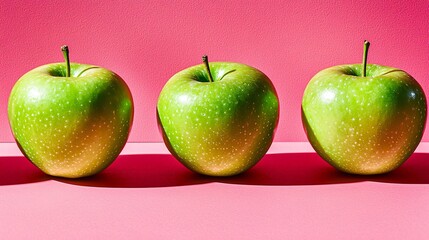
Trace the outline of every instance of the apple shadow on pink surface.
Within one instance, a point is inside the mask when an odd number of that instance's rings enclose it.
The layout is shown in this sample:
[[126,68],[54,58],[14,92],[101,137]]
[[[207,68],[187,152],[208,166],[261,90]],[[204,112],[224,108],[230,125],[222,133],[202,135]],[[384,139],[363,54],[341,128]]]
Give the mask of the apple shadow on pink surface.
[[24,157],[14,157],[4,156],[0,158],[0,186],[5,185],[11,185],[31,183],[39,182],[48,180],[51,178],[45,174],[41,171],[28,160]]
[[292,153],[290,154],[277,154],[266,156],[264,160],[248,172],[239,177],[228,180],[228,183],[258,185],[311,185],[334,184],[361,182],[367,181],[376,182],[406,184],[429,184],[429,154],[418,153],[414,154],[399,168],[387,174],[373,175],[363,176],[365,175],[353,175],[344,173],[337,170],[331,166],[315,153]]
[[97,187],[139,188],[162,187],[181,186],[211,183],[215,182],[229,184],[252,185],[264,185],[281,186],[338,184],[368,181],[389,183],[410,184],[429,184],[429,154],[419,153],[414,154],[409,160],[398,169],[388,174],[372,176],[362,176],[345,174],[336,170],[325,162],[315,153],[292,153],[288,154],[277,154],[267,155],[254,167],[245,173],[231,177],[209,177],[194,173],[184,167],[170,155],[129,155],[121,156],[108,168],[101,173],[92,177],[77,179],[54,178],[58,181],[75,185]]

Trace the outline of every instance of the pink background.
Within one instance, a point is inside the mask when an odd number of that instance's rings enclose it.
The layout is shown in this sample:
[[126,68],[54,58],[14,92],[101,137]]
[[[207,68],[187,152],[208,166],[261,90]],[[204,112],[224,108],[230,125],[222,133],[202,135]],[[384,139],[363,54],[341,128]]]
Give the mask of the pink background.
[[[99,65],[110,69],[122,76],[131,88],[135,102],[135,121],[129,141],[161,141],[156,124],[155,110],[157,98],[162,87],[171,76],[180,70],[199,63],[202,54],[208,54],[213,61],[230,61],[246,63],[260,69],[270,77],[277,89],[281,103],[281,116],[275,141],[306,141],[300,118],[300,104],[304,88],[311,77],[321,69],[334,65],[361,62],[363,39],[369,39],[372,44],[369,55],[369,62],[401,68],[413,75],[428,93],[429,46],[428,1],[255,1],[66,1],[32,1],[0,1],[0,71],[2,75],[0,93],[0,142],[13,141],[7,122],[6,112],[8,95],[15,81],[26,72],[35,67],[43,64],[62,61],[60,46],[67,43],[70,47],[72,61]],[[429,141],[427,130],[423,140]]]

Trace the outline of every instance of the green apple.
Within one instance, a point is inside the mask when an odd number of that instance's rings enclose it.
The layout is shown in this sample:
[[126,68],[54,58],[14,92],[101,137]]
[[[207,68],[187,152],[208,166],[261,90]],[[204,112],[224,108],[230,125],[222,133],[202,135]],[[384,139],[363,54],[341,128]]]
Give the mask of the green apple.
[[166,84],[160,94],[157,105],[158,121],[166,146],[175,157],[188,168],[198,173],[213,176],[229,176],[241,173],[255,165],[264,155],[271,145],[278,120],[279,112],[278,98],[273,84],[265,74],[254,68],[243,64],[226,62],[216,62],[208,63],[207,56],[203,57],[204,64],[191,67],[176,73]]
[[317,73],[308,84],[303,95],[302,106],[302,120],[308,139],[317,153],[325,160],[337,169],[348,173],[365,175],[386,173],[400,166],[414,151],[420,142],[425,128],[427,109],[426,99],[423,89],[411,75],[400,69],[372,64],[366,64],[369,42],[365,41],[364,50],[363,64],[341,65],[328,68]]
[[67,45],[62,47],[66,62],[49,64],[35,68],[24,75],[17,81],[10,95],[8,105],[8,116],[12,132],[17,143],[23,154],[35,165],[47,174],[60,177],[75,178],[92,175],[101,171],[114,161],[126,143],[132,123],[133,115],[133,100],[129,89],[124,81],[116,74],[104,68],[84,64],[70,63]]

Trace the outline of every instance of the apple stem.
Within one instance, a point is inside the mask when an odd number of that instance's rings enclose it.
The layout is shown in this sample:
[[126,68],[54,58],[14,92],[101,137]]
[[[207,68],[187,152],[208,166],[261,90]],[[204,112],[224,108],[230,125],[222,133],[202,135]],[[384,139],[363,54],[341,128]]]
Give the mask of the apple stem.
[[362,74],[363,77],[366,77],[367,59],[368,51],[370,45],[369,41],[365,40],[364,41],[364,48],[363,53]]
[[61,47],[61,49],[63,53],[64,58],[67,66],[66,75],[66,77],[70,77],[70,65],[69,54],[69,50],[67,45],[65,45]]
[[208,56],[207,55],[203,55],[205,56],[202,56],[203,63],[204,63],[209,77],[209,81],[212,82],[213,82],[212,74],[211,73],[208,60]]

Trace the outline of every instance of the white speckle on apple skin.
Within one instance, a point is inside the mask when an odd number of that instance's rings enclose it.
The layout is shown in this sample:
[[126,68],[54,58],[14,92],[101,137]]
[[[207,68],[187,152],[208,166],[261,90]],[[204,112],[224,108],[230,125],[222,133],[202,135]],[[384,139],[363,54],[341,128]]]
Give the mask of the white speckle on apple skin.
[[[86,71],[79,77],[66,78],[62,77],[52,77],[52,71],[65,66],[60,64],[46,65],[34,69],[23,76],[15,85],[10,96],[8,110],[10,125],[15,138],[24,155],[43,171],[50,175],[71,178],[83,177],[98,173],[108,166],[119,154],[126,142],[132,124],[133,112],[133,103],[130,91],[123,80],[114,73],[102,68],[96,68]],[[71,64],[76,73],[90,65],[85,65]]]
[[[376,65],[368,64],[368,77],[350,76],[351,72],[359,72],[361,64],[332,67],[319,72],[310,82],[305,90],[302,105],[302,112],[303,124],[310,142],[322,158],[341,171],[356,174],[379,174],[388,172],[400,166],[412,153],[420,142],[426,121],[426,97],[420,85],[408,74],[400,70],[381,76],[385,72],[392,70],[392,68]],[[324,101],[326,92],[334,93],[335,98],[330,101]]]

